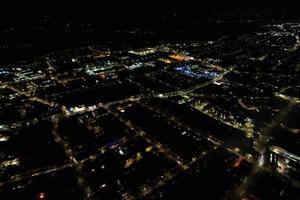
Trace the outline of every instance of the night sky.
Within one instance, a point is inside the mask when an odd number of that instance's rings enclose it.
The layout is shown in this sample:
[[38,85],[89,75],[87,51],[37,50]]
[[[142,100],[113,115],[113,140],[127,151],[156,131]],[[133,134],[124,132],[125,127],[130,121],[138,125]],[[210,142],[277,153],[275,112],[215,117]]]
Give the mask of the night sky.
[[269,12],[275,15],[283,12],[291,14],[296,14],[300,13],[297,4],[297,0],[274,1],[268,0],[188,0],[179,1],[163,0],[153,0],[149,1],[143,0],[109,0],[105,1],[101,0],[83,0],[79,1],[73,0],[60,0],[62,1],[54,0],[0,0],[0,13],[6,15],[24,15],[47,14],[73,14],[80,15],[106,13],[126,13],[124,14],[150,12],[150,13],[176,11],[180,12],[203,13],[215,11],[220,13],[224,12],[261,13]]

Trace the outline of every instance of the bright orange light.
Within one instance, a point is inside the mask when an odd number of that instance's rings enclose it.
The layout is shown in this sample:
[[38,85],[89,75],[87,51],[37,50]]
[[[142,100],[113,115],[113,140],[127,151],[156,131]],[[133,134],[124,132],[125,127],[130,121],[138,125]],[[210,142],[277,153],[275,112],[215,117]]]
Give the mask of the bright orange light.
[[127,158],[124,168],[128,168],[134,164],[134,159],[130,158],[128,160]]
[[240,157],[237,159],[236,159],[233,165],[234,168],[236,168],[240,167],[241,161],[242,163],[242,158]]
[[41,191],[38,195],[38,199],[45,199],[46,195],[46,193],[42,192]]
[[169,55],[169,57],[175,60],[180,61],[186,61],[191,60],[191,57],[187,56],[183,54],[171,54],[173,55]]

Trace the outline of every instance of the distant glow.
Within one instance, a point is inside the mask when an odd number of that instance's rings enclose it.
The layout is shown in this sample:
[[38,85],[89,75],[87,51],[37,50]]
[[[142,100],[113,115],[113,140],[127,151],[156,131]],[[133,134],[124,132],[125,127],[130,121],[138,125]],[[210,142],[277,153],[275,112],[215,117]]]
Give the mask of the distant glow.
[[213,80],[213,84],[220,85],[224,84],[222,82],[214,81]]
[[71,106],[70,111],[75,113],[82,112],[85,110],[85,107],[72,107]]
[[218,76],[218,74],[214,72],[205,71],[203,72],[197,71],[193,69],[192,68],[191,66],[187,65],[180,67],[176,67],[175,70],[182,74],[187,76],[190,77],[199,79],[200,78],[213,79]]
[[153,148],[153,146],[150,146],[146,148],[146,152],[150,152]]
[[180,134],[183,136],[187,134],[186,133],[188,132],[184,131]]
[[232,166],[235,168],[239,168],[241,164],[242,160],[242,157],[240,157],[236,159]]
[[120,155],[124,155],[124,151],[121,149],[120,148],[119,153]]
[[106,184],[104,182],[100,187],[101,189],[106,187]]
[[4,136],[0,135],[0,142],[4,142],[8,140],[9,138],[9,136]]
[[124,168],[127,168],[131,166],[134,162],[135,161],[131,158],[129,159],[127,159],[125,164]]
[[172,62],[172,61],[168,59],[162,58],[159,59],[159,60],[167,64],[173,63]]
[[152,48],[148,48],[139,50],[135,51],[137,50],[132,50],[128,51],[128,53],[141,56],[145,56],[146,55],[155,53],[157,50],[158,49]]
[[16,166],[20,164],[19,159],[16,158],[16,159],[5,161],[0,164],[0,168],[2,166],[6,167],[11,166]]
[[178,54],[173,54],[169,56],[171,58],[178,61],[187,61],[192,60],[195,58],[186,55],[184,54],[176,53]]
[[274,161],[273,160],[273,154],[270,154],[270,162]]
[[45,199],[46,195],[44,192],[42,192],[38,194],[38,199]]
[[261,167],[264,165],[264,156],[265,155],[261,154],[258,160],[258,166]]

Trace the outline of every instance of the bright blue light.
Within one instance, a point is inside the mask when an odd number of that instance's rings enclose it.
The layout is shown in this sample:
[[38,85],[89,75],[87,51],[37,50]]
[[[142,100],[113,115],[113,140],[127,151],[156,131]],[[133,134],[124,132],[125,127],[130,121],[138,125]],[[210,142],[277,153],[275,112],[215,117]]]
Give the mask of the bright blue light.
[[218,74],[214,72],[205,71],[203,72],[192,71],[194,70],[190,68],[190,66],[186,65],[188,66],[176,67],[175,70],[182,74],[186,75],[186,76],[199,79],[200,78],[213,79],[218,76]]

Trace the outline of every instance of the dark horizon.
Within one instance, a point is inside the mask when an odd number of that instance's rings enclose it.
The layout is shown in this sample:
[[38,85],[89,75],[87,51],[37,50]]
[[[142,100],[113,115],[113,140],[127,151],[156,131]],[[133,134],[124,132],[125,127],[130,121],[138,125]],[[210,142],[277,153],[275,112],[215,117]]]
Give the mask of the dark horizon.
[[297,2],[289,0],[289,3],[284,3],[270,0],[262,1],[257,0],[251,1],[245,1],[231,0],[227,1],[221,0],[216,0],[197,2],[190,0],[182,2],[166,0],[168,1],[161,1],[155,0],[150,2],[138,1],[136,0],[128,2],[116,0],[110,1],[99,1],[91,0],[79,2],[67,0],[62,2],[46,0],[41,2],[41,1],[32,0],[24,2],[21,2],[17,0],[5,0],[0,2],[0,15],[16,16],[33,15],[97,15],[118,14],[133,15],[148,14],[171,13],[169,12],[188,13],[198,15],[203,15],[215,13],[259,14],[269,14],[275,17],[284,14],[294,17],[299,17]]

